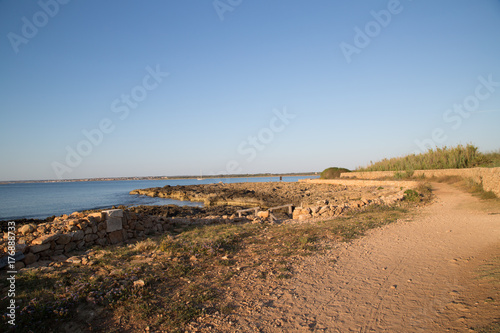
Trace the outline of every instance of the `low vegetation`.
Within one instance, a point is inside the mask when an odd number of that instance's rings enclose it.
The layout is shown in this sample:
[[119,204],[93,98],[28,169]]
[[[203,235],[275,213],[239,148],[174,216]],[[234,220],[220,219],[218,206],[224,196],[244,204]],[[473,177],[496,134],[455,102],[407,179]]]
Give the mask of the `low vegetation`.
[[[289,279],[293,274],[293,266],[296,259],[325,250],[335,242],[349,241],[362,235],[368,230],[393,222],[403,217],[413,205],[429,196],[428,188],[423,187],[417,191],[407,192],[405,200],[396,207],[375,206],[359,211],[354,211],[343,217],[318,222],[290,224],[247,223],[214,225],[199,227],[187,227],[172,234],[147,239],[134,244],[92,249],[90,253],[82,253],[87,259],[77,264],[60,263],[47,268],[21,272],[17,276],[18,331],[29,332],[86,331],[93,330],[140,331],[147,327],[151,330],[183,331],[187,323],[203,315],[231,312],[231,306],[222,302],[224,292],[229,282],[243,274],[260,279]],[[10,328],[4,316],[0,325],[0,330],[8,332]],[[1,299],[0,306],[6,308],[8,299]],[[2,279],[2,287],[7,288],[6,279]]]
[[500,150],[495,152],[485,153],[481,153],[476,146],[469,144],[465,146],[460,145],[453,147],[446,147],[431,149],[427,153],[409,155],[402,157],[387,159],[371,164],[364,168],[358,168],[357,171],[394,171],[411,173],[415,170],[444,169],[469,168],[476,167],[500,167]]

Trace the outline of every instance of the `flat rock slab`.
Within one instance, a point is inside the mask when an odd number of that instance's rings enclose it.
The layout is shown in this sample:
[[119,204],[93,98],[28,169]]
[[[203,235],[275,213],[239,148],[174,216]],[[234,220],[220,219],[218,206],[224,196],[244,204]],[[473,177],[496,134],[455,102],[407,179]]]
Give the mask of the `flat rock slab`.
[[102,211],[102,213],[105,217],[106,219],[115,218],[122,218],[123,216],[123,210],[119,209],[115,209],[113,210],[108,210]]
[[49,243],[53,241],[55,241],[59,238],[59,234],[50,234],[52,235],[48,235],[42,236],[34,240],[33,240],[32,244],[35,245],[40,245]]
[[114,217],[106,220],[106,231],[109,233],[117,231],[122,230],[123,227],[122,222],[122,218],[120,217]]
[[35,253],[41,252],[47,250],[48,248],[49,250],[51,246],[50,243],[46,243],[46,244],[35,245],[30,247],[30,252]]
[[[0,259],[0,270],[8,265],[8,262],[9,256],[5,256],[1,258]],[[25,258],[24,254],[21,252],[16,252],[13,258],[15,261],[16,262],[21,260]]]

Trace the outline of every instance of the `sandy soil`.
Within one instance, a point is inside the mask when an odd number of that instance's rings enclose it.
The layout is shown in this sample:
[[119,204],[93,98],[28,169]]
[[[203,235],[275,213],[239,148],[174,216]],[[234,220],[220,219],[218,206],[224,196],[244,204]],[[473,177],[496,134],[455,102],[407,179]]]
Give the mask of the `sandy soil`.
[[487,204],[449,185],[435,184],[436,199],[432,205],[422,208],[413,217],[369,232],[367,236],[347,244],[336,245],[325,254],[306,257],[295,267],[293,277],[288,280],[236,280],[228,289],[228,297],[237,307],[236,312],[227,317],[211,318],[210,323],[197,325],[194,331],[259,332],[467,332],[473,328],[489,324],[500,318],[500,299],[499,282],[488,278],[488,269],[495,265],[498,273],[500,250],[500,206]]

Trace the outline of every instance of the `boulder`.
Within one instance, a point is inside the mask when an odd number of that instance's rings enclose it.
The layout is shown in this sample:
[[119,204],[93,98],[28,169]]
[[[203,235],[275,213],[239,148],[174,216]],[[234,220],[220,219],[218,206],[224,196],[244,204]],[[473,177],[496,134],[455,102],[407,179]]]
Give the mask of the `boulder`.
[[36,230],[40,233],[42,233],[42,234],[46,232],[47,230],[47,228],[43,225],[39,225]]
[[86,234],[84,238],[85,242],[91,242],[98,239],[99,237],[95,234]]
[[64,247],[64,251],[67,253],[75,249],[76,248],[76,244],[75,242],[71,242],[65,245],[67,246]]
[[15,249],[17,253],[18,252],[24,253],[28,250],[28,246],[25,244],[24,244],[19,243],[15,245]]
[[307,208],[296,208],[293,212],[293,219],[304,219],[311,218],[311,209]]
[[78,220],[72,219],[73,220],[70,220],[66,223],[70,226],[77,226],[79,224]]
[[79,241],[83,239],[85,235],[85,234],[82,230],[78,230],[78,231],[72,233],[72,240],[75,241]]
[[26,235],[27,233],[31,233],[35,230],[35,226],[31,224],[21,226],[18,230],[18,232],[22,234],[22,235]]
[[97,222],[100,222],[104,220],[103,213],[101,212],[97,213],[92,213],[87,215],[87,218],[92,219],[93,219]]
[[64,245],[68,244],[72,239],[72,236],[68,234],[60,234],[60,235],[56,242],[57,244]]
[[61,244],[57,244],[54,248],[54,250],[59,251],[59,250],[63,250],[65,246],[66,245]]
[[38,256],[32,253],[28,253],[23,260],[26,266],[30,265],[34,263],[38,260]]
[[264,219],[269,218],[269,213],[270,215],[269,211],[261,211],[257,212],[257,217]]
[[81,221],[80,219],[77,225],[79,229],[84,230],[89,226],[89,222],[86,220],[81,219]]
[[112,244],[117,244],[123,242],[123,234],[121,230],[116,230],[118,231],[114,231],[108,234],[109,238],[109,242]]

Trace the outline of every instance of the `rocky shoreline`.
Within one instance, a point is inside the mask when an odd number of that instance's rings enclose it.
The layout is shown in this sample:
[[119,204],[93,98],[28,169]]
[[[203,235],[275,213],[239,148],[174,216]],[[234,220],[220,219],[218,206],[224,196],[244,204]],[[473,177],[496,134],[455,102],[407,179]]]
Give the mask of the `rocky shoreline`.
[[[373,205],[393,205],[405,199],[403,188],[391,186],[384,187],[299,183],[270,182],[268,183],[245,183],[180,186],[134,190],[130,194],[204,202],[205,207],[153,206],[121,207],[111,210],[78,212],[58,217],[49,222],[20,224],[16,225],[16,269],[31,268],[72,260],[73,253],[97,246],[105,246],[142,240],[154,235],[166,234],[174,236],[189,228],[211,224],[232,223],[303,223],[313,219],[326,219],[338,217],[349,211],[360,210]],[[8,249],[9,233],[5,231],[0,244],[0,248]],[[288,208],[275,210],[271,208],[284,205]],[[256,208],[243,212],[241,211],[250,207]],[[5,252],[0,257],[6,257]]]
[[201,202],[207,207],[222,206],[259,207],[266,209],[271,207],[291,204],[295,207],[312,205],[321,200],[326,200],[333,204],[340,205],[353,200],[359,200],[369,202],[403,193],[402,189],[395,186],[378,187],[374,186],[353,186],[324,184],[268,182],[266,183],[238,183],[226,184],[222,183],[202,185],[170,186],[134,190],[129,193],[133,195],[142,195],[186,201]]

